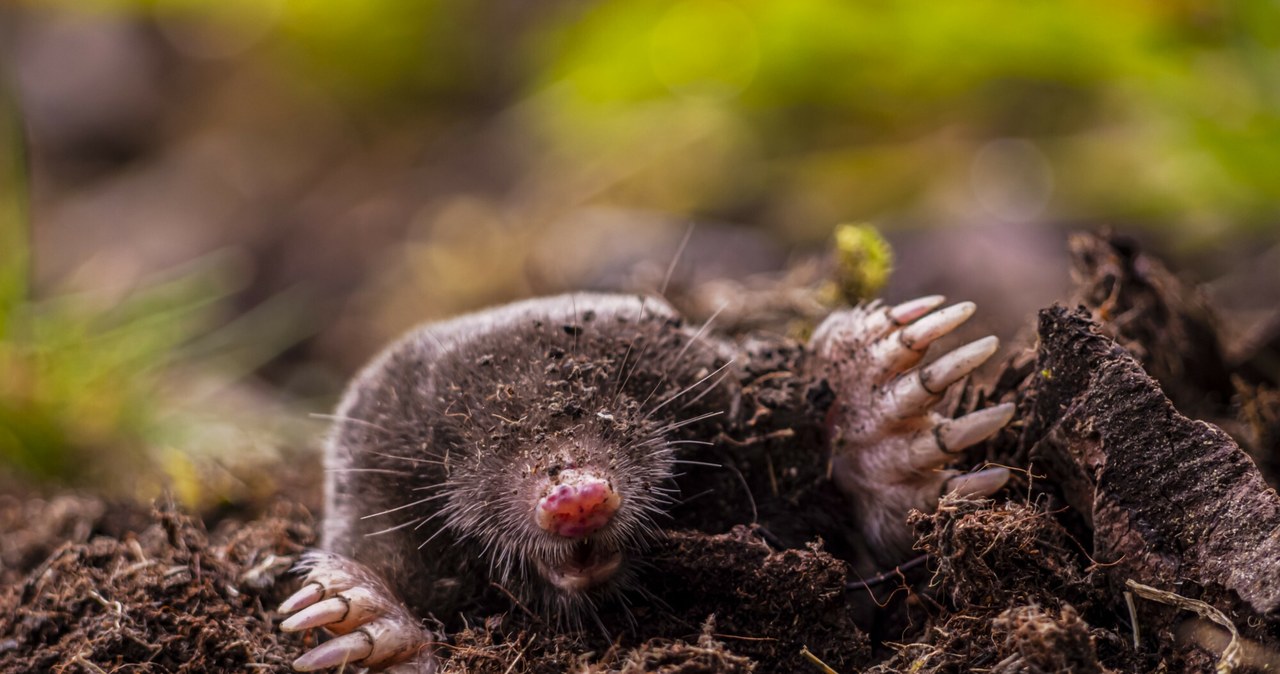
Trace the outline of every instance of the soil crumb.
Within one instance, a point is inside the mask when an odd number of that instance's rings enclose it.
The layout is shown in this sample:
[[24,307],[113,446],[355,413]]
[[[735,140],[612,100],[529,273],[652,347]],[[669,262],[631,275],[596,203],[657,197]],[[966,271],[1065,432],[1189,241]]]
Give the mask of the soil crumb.
[[[287,590],[281,580],[297,554],[315,539],[309,515],[285,503],[260,519],[243,525],[228,522],[211,536],[198,521],[165,504],[154,508],[145,527],[116,536],[94,534],[93,527],[106,513],[105,505],[89,506],[86,502],[59,500],[48,507],[52,514],[65,513],[62,524],[45,528],[46,533],[70,533],[70,537],[18,582],[6,585],[0,600],[0,672],[111,672],[127,665],[130,672],[191,674],[235,671],[290,672],[288,664],[301,650],[278,639],[271,611]],[[23,564],[39,549],[36,530],[14,538],[21,543],[8,551]]]

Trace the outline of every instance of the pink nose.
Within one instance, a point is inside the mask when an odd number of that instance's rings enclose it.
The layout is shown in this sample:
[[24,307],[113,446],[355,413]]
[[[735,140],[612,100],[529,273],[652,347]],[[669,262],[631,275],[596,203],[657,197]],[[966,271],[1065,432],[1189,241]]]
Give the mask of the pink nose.
[[574,469],[565,469],[558,474],[558,483],[550,486],[535,508],[535,519],[539,527],[547,531],[564,537],[575,538],[586,536],[605,526],[620,506],[621,496],[612,489],[607,481],[592,474]]

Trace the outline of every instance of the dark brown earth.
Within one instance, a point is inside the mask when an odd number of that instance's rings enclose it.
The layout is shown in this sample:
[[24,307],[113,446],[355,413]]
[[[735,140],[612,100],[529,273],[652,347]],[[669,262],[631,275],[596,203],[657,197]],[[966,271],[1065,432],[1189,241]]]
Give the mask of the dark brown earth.
[[[1275,378],[1276,334],[1242,347],[1220,331],[1217,317],[1191,287],[1123,239],[1082,234],[1071,241],[1078,287],[1068,305],[1046,308],[1036,318],[1037,348],[1014,355],[988,383],[967,390],[961,409],[994,400],[1016,400],[1020,413],[1009,429],[968,453],[967,462],[997,461],[1018,471],[1008,490],[993,500],[945,499],[935,515],[913,515],[921,557],[866,580],[819,542],[784,550],[772,531],[740,527],[721,534],[674,530],[651,551],[645,584],[652,596],[636,598],[630,608],[635,628],[621,633],[564,634],[513,602],[506,609],[470,626],[439,646],[447,672],[970,672],[1197,672],[1227,666],[1243,672],[1280,669],[1280,502],[1273,488],[1280,459],[1280,395]],[[78,494],[0,498],[0,672],[283,672],[317,637],[281,636],[273,609],[297,584],[287,569],[315,537],[312,492],[303,498],[196,517],[164,502],[147,508]],[[1241,635],[1237,657],[1221,662],[1229,632],[1189,610],[1138,596],[1125,600],[1130,581],[1215,607]]]

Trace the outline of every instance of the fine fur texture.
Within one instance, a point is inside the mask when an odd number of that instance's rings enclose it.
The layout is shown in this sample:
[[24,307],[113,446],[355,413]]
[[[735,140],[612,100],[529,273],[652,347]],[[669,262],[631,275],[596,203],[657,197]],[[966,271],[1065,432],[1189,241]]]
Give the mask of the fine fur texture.
[[[581,294],[529,301],[420,328],[389,348],[357,377],[340,406],[327,449],[327,499],[322,547],[370,566],[418,615],[449,615],[465,607],[492,582],[575,623],[583,608],[627,585],[632,563],[658,528],[655,519],[674,498],[673,461],[678,443],[718,436],[735,413],[739,385],[730,350],[686,327],[670,307],[654,298]],[[581,541],[557,536],[536,527],[531,510],[550,479],[565,468],[589,468],[607,477],[623,501],[607,527]],[[546,570],[590,562],[615,552],[622,555],[622,569],[593,592],[565,592],[545,582]]]

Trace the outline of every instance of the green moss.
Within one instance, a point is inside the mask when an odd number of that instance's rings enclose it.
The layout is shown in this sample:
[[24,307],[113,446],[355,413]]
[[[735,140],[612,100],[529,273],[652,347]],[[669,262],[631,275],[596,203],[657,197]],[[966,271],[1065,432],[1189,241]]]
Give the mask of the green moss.
[[873,226],[866,224],[841,224],[836,227],[834,235],[837,264],[835,274],[839,294],[844,301],[853,304],[876,297],[886,284],[893,267],[893,254],[891,246]]

